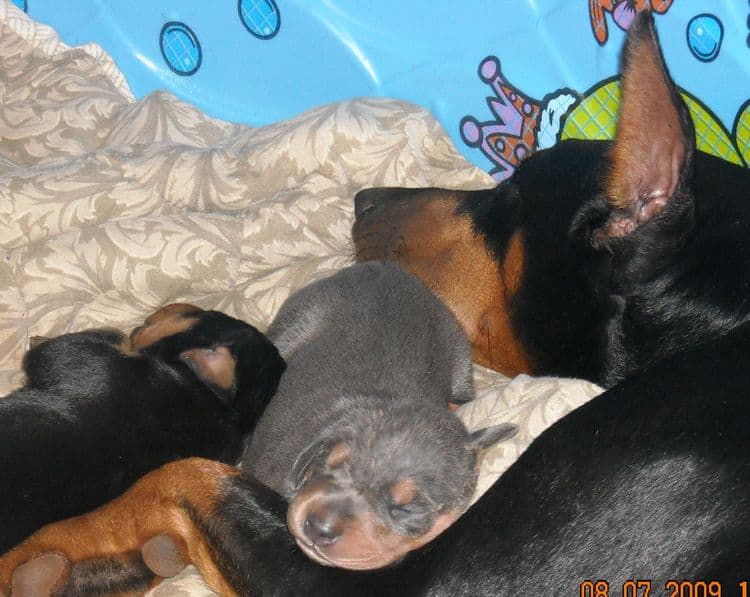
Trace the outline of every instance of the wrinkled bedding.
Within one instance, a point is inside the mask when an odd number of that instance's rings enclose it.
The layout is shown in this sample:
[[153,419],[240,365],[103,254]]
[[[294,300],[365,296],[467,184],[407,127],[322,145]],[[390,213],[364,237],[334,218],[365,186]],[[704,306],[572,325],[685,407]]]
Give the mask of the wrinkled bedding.
[[[98,45],[68,48],[50,28],[35,23],[6,0],[0,0],[0,396],[23,383],[19,365],[31,335],[51,336],[105,324],[129,330],[160,305],[179,300],[221,310],[265,329],[283,300],[296,289],[351,263],[352,196],[362,187],[382,185],[482,188],[493,184],[490,176],[463,160],[435,119],[422,108],[395,100],[361,99],[325,106],[278,124],[255,128],[218,121],[169,94],[159,91],[136,102],[116,65]],[[483,462],[477,495],[486,489],[545,427],[602,391],[597,386],[580,380],[520,376],[512,380],[480,367],[474,368],[479,399],[461,409],[460,416],[472,430],[505,420],[518,422],[522,431],[511,440],[489,450]],[[191,568],[151,592],[156,595],[212,595]]]

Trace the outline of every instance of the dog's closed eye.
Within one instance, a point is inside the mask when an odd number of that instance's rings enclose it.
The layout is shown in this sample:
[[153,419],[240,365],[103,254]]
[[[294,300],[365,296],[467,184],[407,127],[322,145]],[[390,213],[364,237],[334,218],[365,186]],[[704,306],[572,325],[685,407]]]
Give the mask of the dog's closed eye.
[[420,509],[417,500],[419,493],[419,485],[412,479],[407,477],[400,479],[393,483],[389,489],[389,514],[395,518],[402,518],[416,513]]

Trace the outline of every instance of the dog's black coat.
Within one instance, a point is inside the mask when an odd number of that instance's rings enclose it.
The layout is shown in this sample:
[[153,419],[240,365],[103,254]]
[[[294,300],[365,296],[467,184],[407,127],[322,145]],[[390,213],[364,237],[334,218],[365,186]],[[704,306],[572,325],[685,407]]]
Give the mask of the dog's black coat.
[[695,156],[693,185],[694,213],[681,216],[691,225],[674,248],[664,252],[660,239],[663,222],[650,221],[626,239],[617,239],[621,246],[612,252],[592,249],[590,240],[591,230],[601,223],[604,212],[600,173],[606,171],[611,143],[568,140],[523,162],[509,183],[476,194],[460,208],[471,215],[476,230],[485,237],[488,247],[501,259],[512,230],[519,226],[525,232],[524,279],[510,306],[515,328],[540,367],[538,373],[587,378],[609,385],[665,356],[735,328],[750,317],[750,171],[698,151]]
[[[124,338],[113,331],[89,331],[60,336],[38,345],[26,354],[22,365],[28,379],[25,385],[0,401],[0,554],[44,524],[85,512],[119,495],[143,474],[167,462],[195,454],[232,463],[240,456],[244,436],[251,431],[274,391],[285,365],[275,348],[257,329],[217,312],[200,312],[198,322],[187,331],[160,340],[137,355],[124,354],[116,345]],[[228,346],[236,363],[235,380],[236,394],[229,402],[206,385],[179,356],[187,348]]]
[[750,430],[747,388],[750,383],[750,329],[747,325],[712,343],[669,357],[646,373],[638,374],[581,407],[545,431],[484,496],[442,535],[392,568],[370,573],[350,573],[313,564],[296,548],[285,527],[286,503],[248,477],[227,480],[225,496],[210,520],[199,520],[227,577],[242,595],[462,595],[515,596],[578,595],[582,581],[604,579],[610,583],[610,594],[622,595],[622,582],[633,578],[652,580],[653,595],[665,595],[666,581],[689,579],[722,582],[722,595],[739,595],[739,582],[750,575]]

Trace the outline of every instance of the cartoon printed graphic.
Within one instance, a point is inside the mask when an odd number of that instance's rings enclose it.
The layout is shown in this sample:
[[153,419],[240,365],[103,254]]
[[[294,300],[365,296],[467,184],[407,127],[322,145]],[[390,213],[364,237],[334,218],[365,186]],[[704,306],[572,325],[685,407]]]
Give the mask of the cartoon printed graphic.
[[[547,95],[541,102],[529,98],[503,78],[498,59],[491,55],[480,64],[480,76],[495,92],[495,97],[487,97],[487,103],[495,119],[481,123],[472,116],[465,116],[461,121],[461,136],[469,146],[479,149],[494,165],[490,173],[498,183],[510,177],[521,160],[535,150],[553,146],[557,141],[572,138],[602,140],[613,139],[620,100],[620,85],[617,77],[603,80],[581,95],[567,89],[560,89]],[[731,134],[705,104],[684,89],[681,93],[694,121],[697,149],[739,165],[750,166],[750,99],[739,109]]]
[[615,23],[623,30],[627,30],[637,13],[649,8],[655,13],[664,14],[670,7],[674,0],[589,0],[589,8],[592,31],[599,45],[605,45],[609,37],[606,13],[611,13]]
[[[485,99],[493,119],[481,122],[473,116],[464,116],[460,123],[461,138],[469,146],[480,150],[492,164],[490,173],[497,182],[508,179],[521,161],[535,150],[550,147],[560,140],[571,138],[602,140],[613,139],[620,100],[620,84],[616,76],[598,82],[582,94],[567,88],[559,89],[548,94],[540,101],[531,98],[504,78],[498,58],[490,55],[481,62],[478,73],[481,80],[493,90],[494,95]],[[739,165],[750,166],[750,100],[746,101],[737,112],[731,133],[707,105],[686,90],[680,90],[694,120],[697,149]],[[625,30],[637,13],[648,8],[663,15],[670,7],[673,0],[589,0],[592,27],[598,41],[603,44],[608,39],[605,12],[611,12],[615,22]],[[725,27],[714,14],[703,13],[690,18],[685,30],[688,48],[694,57],[702,62],[711,62],[719,55]]]
[[692,18],[687,25],[686,32],[688,46],[694,57],[703,62],[709,62],[713,60],[718,56],[723,38],[723,26],[720,20],[715,16],[711,14],[701,14]]
[[259,39],[266,40],[270,39],[278,33],[281,23],[281,18],[279,10],[274,0],[239,0],[238,5],[239,16],[244,26],[251,34]]
[[750,98],[741,106],[739,110],[733,126],[732,134],[738,148],[746,164],[750,165]]
[[495,166],[490,173],[496,181],[500,182],[510,177],[518,163],[536,149],[548,147],[555,143],[560,129],[560,119],[576,100],[576,95],[565,88],[547,96],[541,102],[524,95],[503,77],[499,60],[493,55],[483,60],[479,67],[479,76],[496,94],[485,99],[495,120],[480,123],[474,116],[465,116],[460,122],[460,134],[466,144],[481,150]]
[[[584,97],[564,118],[564,123],[560,136],[560,140],[571,138],[592,139],[604,140],[613,138],[615,131],[617,113],[620,100],[620,85],[616,77],[603,81],[584,93]],[[695,128],[697,149],[739,165],[747,165],[739,148],[747,145],[747,140],[741,140],[736,133],[732,135],[704,103],[688,92],[681,89],[681,94],[689,109]],[[743,133],[747,139],[750,128],[749,120]]]

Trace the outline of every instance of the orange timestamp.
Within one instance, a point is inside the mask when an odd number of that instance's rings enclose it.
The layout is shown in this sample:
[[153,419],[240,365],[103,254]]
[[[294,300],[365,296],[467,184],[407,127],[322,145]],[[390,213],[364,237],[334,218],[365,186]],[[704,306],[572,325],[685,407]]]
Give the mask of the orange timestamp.
[[[681,581],[675,580],[668,580],[663,587],[654,585],[651,580],[627,580],[619,587],[612,588],[606,580],[584,580],[580,585],[580,597],[722,597],[722,584],[718,581],[688,580]],[[738,584],[740,597],[750,597],[750,582],[743,581]]]

